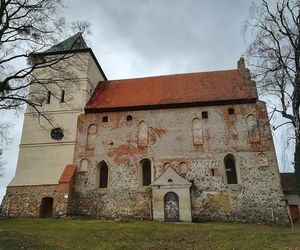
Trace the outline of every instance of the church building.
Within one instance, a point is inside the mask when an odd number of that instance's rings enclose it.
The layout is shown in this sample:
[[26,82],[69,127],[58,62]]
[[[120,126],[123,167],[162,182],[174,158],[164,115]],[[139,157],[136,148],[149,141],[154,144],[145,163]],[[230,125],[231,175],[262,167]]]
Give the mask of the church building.
[[29,106],[26,111],[15,178],[10,183],[2,203],[2,212],[4,216],[57,217],[69,215],[83,215],[104,218],[125,218],[167,221],[202,221],[207,220],[249,222],[287,222],[287,217],[273,141],[265,103],[258,99],[255,82],[251,80],[250,74],[243,59],[239,60],[237,69],[218,71],[169,75],[119,80],[108,80],[91,49],[86,44],[80,33],[38,55],[47,58],[67,56],[65,60],[58,63],[58,68],[67,71],[73,78],[64,77],[52,68],[45,68],[34,71],[34,78],[41,82],[49,83],[47,88],[40,90],[40,84],[32,84],[30,92],[43,100],[39,111],[50,120],[41,117]]

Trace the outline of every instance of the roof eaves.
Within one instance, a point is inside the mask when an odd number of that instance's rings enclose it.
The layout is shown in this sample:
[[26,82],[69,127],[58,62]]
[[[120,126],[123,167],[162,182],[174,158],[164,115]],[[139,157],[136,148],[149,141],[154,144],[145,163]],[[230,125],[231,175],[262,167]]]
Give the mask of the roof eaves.
[[239,99],[223,100],[205,101],[201,102],[179,103],[160,104],[150,105],[130,106],[120,107],[116,107],[94,108],[89,108],[89,102],[85,107],[85,113],[90,113],[107,112],[126,111],[147,110],[163,109],[178,108],[196,107],[207,106],[219,106],[224,105],[243,104],[256,103],[257,99],[258,98],[249,98],[245,99]]

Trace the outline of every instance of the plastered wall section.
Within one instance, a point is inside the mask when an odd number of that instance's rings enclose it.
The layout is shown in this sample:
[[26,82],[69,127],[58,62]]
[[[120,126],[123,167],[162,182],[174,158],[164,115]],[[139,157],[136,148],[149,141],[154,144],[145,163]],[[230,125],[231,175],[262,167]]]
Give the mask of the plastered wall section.
[[[74,77],[72,81],[64,79],[49,69],[45,69],[34,72],[34,76],[41,81],[50,81],[46,85],[49,90],[53,93],[50,104],[46,104],[46,99],[47,91],[42,87],[37,89],[37,85],[31,86],[31,93],[45,94],[45,100],[39,110],[50,120],[48,121],[42,117],[37,115],[31,107],[28,107],[24,117],[24,121],[17,167],[15,176],[9,185],[11,186],[28,185],[57,184],[60,176],[66,164],[72,163],[73,159],[75,143],[77,119],[79,114],[83,113],[83,109],[91,94],[97,84],[98,80],[104,80],[92,57],[89,53],[81,53],[68,58],[73,62],[60,62],[60,66],[68,71]],[[63,128],[64,136],[62,140],[58,141],[52,139],[50,135],[52,127],[59,127]],[[65,101],[63,104],[59,99],[62,87],[65,91]],[[50,121],[53,126],[48,122]]]
[[153,218],[154,220],[163,221],[165,216],[164,211],[164,199],[165,195],[169,192],[176,192],[179,198],[179,220],[182,221],[191,222],[192,219],[191,214],[191,207],[190,192],[189,188],[184,187],[184,188],[177,187],[174,189],[167,188],[163,188],[157,189],[158,188],[153,189]]
[[[88,165],[84,171],[79,171],[76,178],[75,191],[77,195],[77,200],[74,204],[78,212],[86,211],[86,207],[80,208],[80,200],[92,193],[100,194],[104,191],[98,188],[97,177],[97,164],[104,160],[108,166],[108,190],[144,190],[139,185],[138,164],[140,160],[147,158],[151,160],[153,174],[152,179],[158,178],[163,172],[166,164],[180,172],[179,167],[181,163],[187,163],[188,170],[185,174],[185,178],[194,184],[191,188],[192,217],[196,218],[240,220],[247,219],[254,221],[263,218],[267,220],[272,220],[272,216],[284,218],[285,212],[282,200],[283,196],[280,185],[278,168],[266,108],[264,102],[258,102],[254,104],[248,104],[151,110],[126,112],[113,112],[93,114],[84,114],[79,116],[74,161],[80,170],[80,162],[84,159],[88,159]],[[228,185],[225,176],[224,157],[229,154],[235,156],[238,184]],[[192,121],[196,118],[200,119],[202,124],[203,144],[194,144]],[[256,117],[259,140],[254,139],[258,136],[249,136],[247,124],[247,117],[251,114]],[[140,146],[138,138],[138,126],[143,121],[148,124],[147,139],[147,145]],[[88,127],[92,124],[96,126],[95,148],[90,150],[86,148]],[[261,164],[259,155],[263,153],[267,163]],[[202,111],[208,112],[208,119],[202,119]],[[236,113],[232,115],[228,114],[228,108],[233,108]],[[117,213],[118,207],[114,207],[110,214]],[[132,121],[126,121],[127,114],[132,116]],[[101,122],[104,116],[108,116],[108,122]]]

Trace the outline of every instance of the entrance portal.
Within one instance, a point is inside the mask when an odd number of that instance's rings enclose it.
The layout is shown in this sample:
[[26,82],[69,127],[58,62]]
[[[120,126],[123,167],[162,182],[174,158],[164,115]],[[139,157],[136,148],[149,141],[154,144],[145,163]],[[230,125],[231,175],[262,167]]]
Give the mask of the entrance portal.
[[40,211],[40,218],[48,218],[52,217],[53,211],[53,198],[49,197],[44,197],[41,202]]
[[179,221],[179,199],[177,194],[173,192],[168,192],[164,197],[164,217],[165,221]]

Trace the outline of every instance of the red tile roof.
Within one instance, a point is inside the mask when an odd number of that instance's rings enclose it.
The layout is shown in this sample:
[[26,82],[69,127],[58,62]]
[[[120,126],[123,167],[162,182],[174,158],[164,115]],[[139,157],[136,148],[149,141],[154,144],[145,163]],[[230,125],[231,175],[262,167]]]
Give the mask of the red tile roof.
[[59,180],[59,183],[69,183],[71,182],[76,170],[76,166],[74,165],[66,165],[66,166]]
[[119,109],[127,109],[136,107],[159,106],[167,105],[171,106],[175,104],[189,104],[234,100],[255,100],[256,98],[251,89],[250,86],[242,76],[239,70],[228,70],[224,71],[220,71],[197,73],[193,73],[142,78],[106,81],[99,82],[97,87],[85,108],[86,112],[92,112]]

